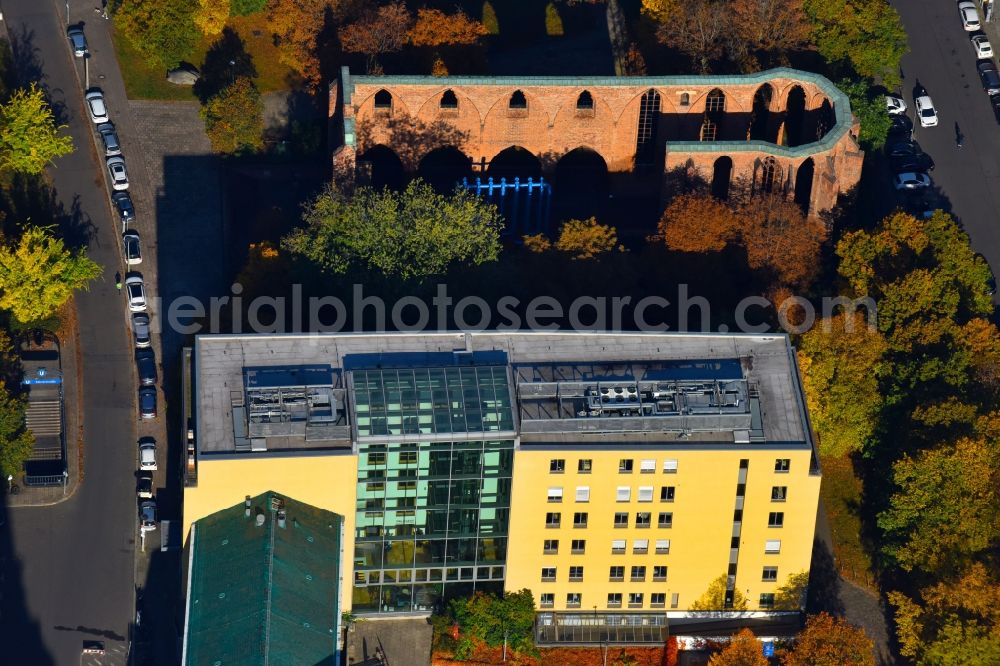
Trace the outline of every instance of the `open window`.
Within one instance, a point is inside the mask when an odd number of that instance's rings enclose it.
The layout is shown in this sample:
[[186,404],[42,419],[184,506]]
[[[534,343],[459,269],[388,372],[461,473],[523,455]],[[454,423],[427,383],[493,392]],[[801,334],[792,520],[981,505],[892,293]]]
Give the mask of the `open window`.
[[453,110],[458,108],[458,100],[456,95],[450,88],[442,94],[440,102],[440,109]]

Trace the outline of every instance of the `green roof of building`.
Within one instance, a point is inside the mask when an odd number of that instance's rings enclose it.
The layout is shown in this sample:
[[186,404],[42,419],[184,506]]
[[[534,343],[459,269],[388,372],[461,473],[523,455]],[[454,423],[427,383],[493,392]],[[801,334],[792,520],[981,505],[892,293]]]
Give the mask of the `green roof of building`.
[[270,491],[250,499],[249,518],[244,501],[193,523],[189,549],[188,592],[183,664],[214,666],[297,665],[324,666],[339,663],[337,646],[340,614],[340,559],[343,517]]

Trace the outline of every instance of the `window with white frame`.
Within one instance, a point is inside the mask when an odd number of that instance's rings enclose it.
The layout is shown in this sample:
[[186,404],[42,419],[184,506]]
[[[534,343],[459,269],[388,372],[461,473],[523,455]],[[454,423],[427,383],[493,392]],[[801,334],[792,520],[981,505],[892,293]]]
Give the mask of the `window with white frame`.
[[626,540],[612,540],[612,554],[624,554],[626,550]]
[[619,502],[626,502],[630,501],[631,493],[631,488],[627,486],[617,486],[616,500]]
[[617,608],[621,607],[622,603],[622,593],[608,593],[607,598],[607,606],[610,608]]
[[655,543],[656,550],[656,554],[670,554],[671,539],[658,539]]
[[554,605],[554,593],[542,593],[540,596],[540,607],[550,607]]
[[550,582],[555,581],[556,577],[556,567],[543,567],[541,570],[541,580],[546,582]]
[[581,606],[582,602],[582,593],[575,592],[573,593],[567,593],[566,601],[567,607],[573,608],[577,608]]
[[672,593],[671,598],[671,605],[670,607],[675,609],[679,607],[679,593]]
[[655,459],[642,459],[640,462],[640,473],[655,473],[656,461]]
[[655,487],[650,486],[646,487],[638,487],[638,502],[653,502],[654,488]]
[[675,486],[661,486],[660,491],[660,502],[673,502],[675,497]]
[[587,486],[580,486],[576,488],[576,502],[588,502],[590,495],[590,488]]
[[767,540],[765,543],[765,553],[779,553],[781,548],[781,540]]
[[665,565],[654,565],[653,568],[653,582],[665,582],[667,579],[668,571],[668,567]]
[[665,601],[666,597],[665,593],[651,593],[651,607],[657,608],[661,608],[665,606]]
[[562,502],[563,495],[563,491],[562,487],[549,487],[548,490],[548,502]]
[[678,467],[678,461],[675,459],[668,459],[663,461],[663,473],[677,473]]
[[633,541],[633,554],[644,554],[648,552],[649,540],[647,539],[637,539]]
[[639,593],[631,592],[629,595],[628,604],[630,608],[637,608],[642,607],[644,597],[643,593]]

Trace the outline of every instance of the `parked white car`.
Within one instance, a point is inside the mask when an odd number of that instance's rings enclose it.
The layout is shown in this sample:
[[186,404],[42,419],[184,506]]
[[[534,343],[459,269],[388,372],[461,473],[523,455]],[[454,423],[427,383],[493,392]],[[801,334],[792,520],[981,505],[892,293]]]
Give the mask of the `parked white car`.
[[123,158],[119,156],[107,158],[107,166],[113,189],[117,191],[126,190],[130,187],[125,162]]
[[885,97],[887,112],[891,115],[898,115],[906,113],[908,107],[904,100],[900,97],[892,95],[886,95]]
[[958,8],[963,25],[964,30],[970,32],[980,30],[981,26],[979,15],[975,5],[973,2],[966,0],[958,4]]
[[86,93],[85,98],[86,103],[90,117],[93,123],[98,124],[109,122],[109,117],[104,97],[102,92],[98,90],[92,90]]
[[938,125],[938,117],[933,102],[929,96],[924,95],[916,98],[915,102],[916,112],[922,127],[932,127]]
[[143,471],[157,471],[156,456],[155,458],[156,446],[155,439],[151,437],[143,437],[138,440],[139,469]]
[[147,308],[147,301],[144,287],[144,283],[141,275],[129,275],[125,281],[125,289],[130,311],[135,312],[145,312]]
[[976,34],[971,36],[971,43],[977,59],[983,59],[992,58],[994,54],[992,47],[987,36],[983,34]]
[[931,185],[930,178],[924,173],[915,172],[897,174],[894,178],[894,186],[896,190],[915,190],[927,188]]

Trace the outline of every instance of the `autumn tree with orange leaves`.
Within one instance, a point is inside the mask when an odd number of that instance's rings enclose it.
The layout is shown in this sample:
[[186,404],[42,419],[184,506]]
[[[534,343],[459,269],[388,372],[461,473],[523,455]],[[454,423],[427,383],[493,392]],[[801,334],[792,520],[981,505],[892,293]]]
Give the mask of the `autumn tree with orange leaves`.
[[707,194],[691,193],[676,197],[666,209],[660,222],[659,233],[671,250],[700,253],[720,251],[731,243],[745,248],[749,268],[770,273],[777,283],[795,286],[806,286],[814,277],[820,249],[826,238],[826,229],[821,221],[806,217],[797,204],[776,196],[755,197],[745,202],[731,205],[722,202]]
[[659,235],[670,249],[677,251],[700,253],[722,251],[736,236],[739,224],[734,212],[729,206],[713,197],[698,193],[692,193],[676,196],[665,210],[659,224]]
[[338,33],[344,52],[364,54],[367,58],[367,73],[372,74],[381,74],[383,70],[378,58],[382,55],[400,51],[407,42],[413,18],[403,2],[396,2],[366,11],[357,21],[341,28]]
[[711,657],[709,661],[709,666],[769,666],[769,661],[763,654],[762,645],[750,629],[743,628],[738,634],[734,635],[726,647]]
[[321,77],[319,57],[320,46],[318,42],[320,34],[325,27],[328,15],[335,22],[344,21],[354,13],[357,0],[268,0],[266,7],[266,19],[268,28],[274,37],[278,50],[278,60],[292,69],[308,81],[316,84]]
[[779,652],[783,666],[874,666],[874,643],[861,628],[855,626],[840,618],[835,618],[824,612],[807,618],[805,629],[797,636],[793,648]]
[[474,44],[487,35],[487,30],[484,24],[468,17],[462,10],[450,15],[438,9],[422,8],[417,11],[416,19],[409,33],[409,41],[412,45],[420,47],[436,47]]

